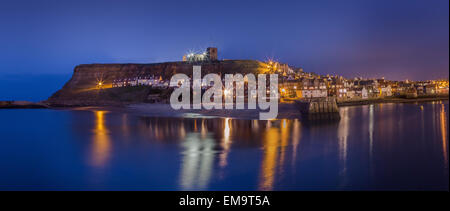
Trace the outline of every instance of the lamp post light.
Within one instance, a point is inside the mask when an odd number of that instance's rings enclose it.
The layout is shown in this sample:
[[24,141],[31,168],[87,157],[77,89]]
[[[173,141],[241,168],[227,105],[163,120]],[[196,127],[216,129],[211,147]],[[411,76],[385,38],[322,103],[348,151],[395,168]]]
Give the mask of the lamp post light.
[[97,86],[98,89],[102,89],[104,83],[102,81],[98,81]]

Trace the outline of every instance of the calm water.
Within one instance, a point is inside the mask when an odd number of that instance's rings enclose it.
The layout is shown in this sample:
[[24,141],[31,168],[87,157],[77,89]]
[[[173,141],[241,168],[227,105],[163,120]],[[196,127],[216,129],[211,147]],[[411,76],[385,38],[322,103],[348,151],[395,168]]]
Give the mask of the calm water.
[[38,110],[0,110],[0,190],[206,190],[448,190],[449,181],[448,144],[448,101],[442,102],[419,104],[384,104],[341,108],[341,120],[336,122],[318,123],[284,119],[273,121],[201,118],[160,118],[142,117],[126,113],[102,111]]

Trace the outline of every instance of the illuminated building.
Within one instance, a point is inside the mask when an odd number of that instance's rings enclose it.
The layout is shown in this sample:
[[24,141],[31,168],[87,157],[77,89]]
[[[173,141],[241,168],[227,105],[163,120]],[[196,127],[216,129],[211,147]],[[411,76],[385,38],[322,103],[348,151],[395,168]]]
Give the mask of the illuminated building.
[[214,61],[218,60],[218,49],[214,47],[208,47],[205,52],[199,53],[189,53],[185,55],[183,55],[183,61],[192,62],[199,62],[210,61]]

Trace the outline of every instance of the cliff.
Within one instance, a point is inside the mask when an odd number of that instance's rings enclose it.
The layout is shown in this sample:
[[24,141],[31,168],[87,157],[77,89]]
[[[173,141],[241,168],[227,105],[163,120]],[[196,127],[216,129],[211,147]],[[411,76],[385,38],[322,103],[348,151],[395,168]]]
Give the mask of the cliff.
[[[198,64],[194,64],[186,62],[172,62],[148,64],[84,64],[76,66],[73,74],[70,80],[59,90],[48,99],[46,103],[52,106],[80,106],[103,105],[120,105],[139,102],[144,102],[151,96],[159,95],[163,99],[170,95],[169,89],[163,90],[158,90],[148,87],[128,87],[112,88],[112,81],[127,78],[131,78],[148,75],[161,76],[163,80],[169,80],[174,74],[181,73],[191,76],[193,65],[202,65],[202,75],[213,73],[231,74],[238,73],[244,74],[249,73],[255,74],[265,72],[264,63],[252,60],[228,60],[224,61],[218,61]],[[100,90],[97,85],[102,81],[102,87]]]

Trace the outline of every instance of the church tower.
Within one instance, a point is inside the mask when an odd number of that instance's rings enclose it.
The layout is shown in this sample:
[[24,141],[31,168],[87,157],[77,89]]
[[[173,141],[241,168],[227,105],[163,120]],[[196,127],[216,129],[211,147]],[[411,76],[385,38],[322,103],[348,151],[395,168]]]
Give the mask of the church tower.
[[218,57],[217,48],[213,47],[208,47],[206,51],[207,57],[209,60],[214,61],[218,60]]

